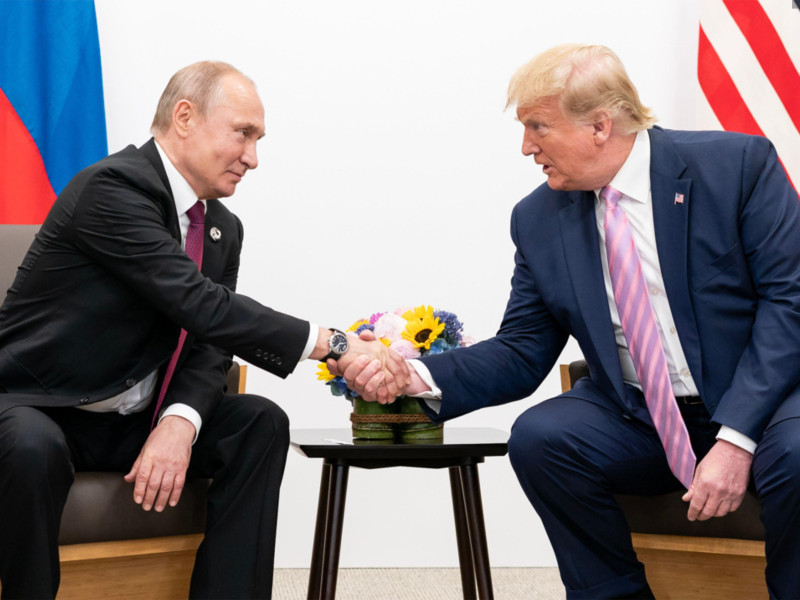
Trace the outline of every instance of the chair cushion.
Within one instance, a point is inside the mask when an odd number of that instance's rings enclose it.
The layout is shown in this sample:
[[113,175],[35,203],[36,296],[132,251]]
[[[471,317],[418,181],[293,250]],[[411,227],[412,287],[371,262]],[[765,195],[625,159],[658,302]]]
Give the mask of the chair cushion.
[[167,507],[163,512],[145,511],[132,500],[133,484],[125,483],[122,472],[78,472],[69,494],[63,513],[59,538],[59,545],[203,533],[206,514],[206,493],[210,480],[198,479],[187,481],[178,504],[175,508]]
[[680,499],[684,492],[673,493],[654,496],[630,496],[620,495],[615,497],[623,510],[632,532],[641,533],[742,539],[763,541],[765,537],[765,530],[760,518],[760,504],[756,496],[750,492],[746,494],[742,504],[738,510],[723,517],[715,517],[705,521],[690,522],[687,518],[688,504]]

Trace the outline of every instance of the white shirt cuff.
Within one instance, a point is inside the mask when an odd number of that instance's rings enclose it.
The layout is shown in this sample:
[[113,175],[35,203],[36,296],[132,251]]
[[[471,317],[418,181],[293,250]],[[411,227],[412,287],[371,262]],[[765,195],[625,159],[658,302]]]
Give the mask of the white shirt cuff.
[[743,434],[729,427],[722,425],[715,439],[726,441],[739,447],[753,454],[757,446],[756,442]]
[[176,403],[171,405],[164,410],[159,418],[159,423],[165,416],[178,416],[184,418],[194,425],[195,429],[195,436],[192,442],[192,446],[197,441],[202,423],[202,420],[198,412],[186,404]]
[[425,401],[426,405],[434,412],[438,414],[441,408],[441,399],[442,393],[440,388],[436,385],[430,372],[423,362],[415,359],[411,359],[406,361],[410,368],[413,368],[426,385],[430,388],[430,391],[424,391],[414,396]]
[[300,357],[300,361],[307,359],[313,351],[315,347],[318,335],[319,327],[314,323],[309,322],[309,336],[305,347]]

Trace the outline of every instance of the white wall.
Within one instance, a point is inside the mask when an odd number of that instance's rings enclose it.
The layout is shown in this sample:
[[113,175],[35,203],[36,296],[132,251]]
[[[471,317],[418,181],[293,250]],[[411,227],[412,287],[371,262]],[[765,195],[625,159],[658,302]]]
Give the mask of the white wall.
[[[608,44],[621,56],[645,103],[653,107],[665,127],[693,128],[698,7],[693,0],[663,2],[637,0],[507,1],[408,0],[403,2],[343,1],[179,0],[96,0],[101,46],[110,151],[145,142],[156,101],[172,72],[194,61],[208,58],[229,61],[256,80],[267,110],[267,137],[260,143],[260,169],[249,173],[228,205],[244,220],[246,231],[239,290],[272,307],[329,326],[347,327],[355,318],[399,306],[426,303],[458,313],[474,338],[489,338],[499,326],[508,294],[514,254],[507,227],[512,206],[545,179],[530,159],[520,155],[521,127],[503,107],[508,78],[521,63],[554,44],[576,41]],[[457,562],[447,472],[405,469],[351,470],[341,566],[456,566]],[[506,458],[489,458],[480,470],[490,555],[493,566],[548,566],[556,564],[540,522],[519,488]],[[306,567],[309,563],[321,464],[290,451],[282,492],[276,567]],[[334,397],[315,379],[316,363],[307,362],[285,381],[250,367],[248,389],[276,400],[289,415],[294,428],[348,426],[349,403]],[[560,391],[555,371],[530,399],[458,418],[445,427],[489,426],[508,431],[518,413]],[[580,356],[573,342],[564,353],[563,362]]]

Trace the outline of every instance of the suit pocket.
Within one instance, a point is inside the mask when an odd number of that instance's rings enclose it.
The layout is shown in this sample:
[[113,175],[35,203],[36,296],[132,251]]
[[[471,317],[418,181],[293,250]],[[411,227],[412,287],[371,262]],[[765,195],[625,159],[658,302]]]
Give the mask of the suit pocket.
[[712,262],[694,273],[691,279],[693,289],[699,289],[705,286],[737,262],[737,259],[741,253],[738,241],[727,251]]

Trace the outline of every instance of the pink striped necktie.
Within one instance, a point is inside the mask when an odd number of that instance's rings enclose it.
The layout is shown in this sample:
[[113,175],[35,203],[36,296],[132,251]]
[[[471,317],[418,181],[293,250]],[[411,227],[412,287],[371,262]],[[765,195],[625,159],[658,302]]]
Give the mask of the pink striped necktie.
[[624,212],[617,204],[623,194],[607,185],[600,192],[606,203],[605,219],[604,224],[609,271],[615,300],[619,313],[622,328],[652,420],[665,450],[670,469],[688,490],[692,481],[696,460],[685,424],[674,397],[669,377],[667,363],[636,247],[629,222]]
[[[203,203],[198,200],[186,213],[190,222],[185,243],[185,252],[199,267],[202,265],[204,225],[205,221],[205,209]],[[187,334],[186,330],[181,329],[177,346],[168,364],[167,368],[157,400],[151,428],[155,426],[167,389],[174,373],[177,361],[185,341]]]

